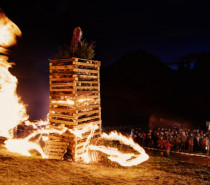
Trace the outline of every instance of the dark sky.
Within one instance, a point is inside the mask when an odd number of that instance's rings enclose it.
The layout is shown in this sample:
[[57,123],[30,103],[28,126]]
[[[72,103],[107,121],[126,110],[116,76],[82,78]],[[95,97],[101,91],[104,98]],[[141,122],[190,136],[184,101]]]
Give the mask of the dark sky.
[[18,45],[20,51],[28,55],[39,63],[47,63],[47,58],[52,58],[55,54],[59,45],[71,40],[73,28],[79,26],[83,29],[83,37],[89,41],[96,41],[96,58],[102,60],[104,67],[112,63],[121,56],[129,51],[143,49],[151,53],[159,56],[163,62],[173,61],[178,57],[191,52],[210,51],[210,10],[209,12],[210,2],[205,0],[160,0],[134,1],[130,0],[126,1],[118,1],[114,0],[110,1],[85,1],[57,0],[39,0],[21,1],[3,0],[0,5],[10,19],[18,25],[23,34]]
[[159,1],[155,0],[128,0],[124,1],[110,0],[103,1],[51,0],[32,0],[28,1],[4,0],[0,0],[0,6],[11,20],[18,25],[22,32],[22,37],[18,40],[18,44],[11,53],[12,60],[16,63],[13,72],[19,80],[18,91],[25,103],[29,105],[28,110],[32,120],[45,117],[48,111],[49,85],[49,76],[48,59],[54,57],[57,51],[59,46],[71,41],[73,29],[79,25],[83,31],[83,38],[89,41],[96,41],[96,56],[95,58],[102,61],[102,67],[108,66],[114,62],[120,57],[130,51],[143,49],[160,57],[163,62],[168,62],[173,61],[180,56],[194,52],[206,51],[210,51],[210,1],[204,0],[163,0]]

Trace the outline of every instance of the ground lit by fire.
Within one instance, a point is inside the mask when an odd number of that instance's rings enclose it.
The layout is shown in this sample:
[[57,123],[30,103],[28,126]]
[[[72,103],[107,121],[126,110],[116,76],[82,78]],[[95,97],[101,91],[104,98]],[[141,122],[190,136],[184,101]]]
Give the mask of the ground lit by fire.
[[[116,148],[112,148],[103,146],[98,146],[90,143],[95,130],[97,129],[97,125],[91,123],[81,129],[69,129],[64,126],[59,130],[49,128],[48,121],[40,121],[35,123],[28,121],[28,116],[26,112],[26,107],[19,96],[16,94],[16,90],[18,82],[17,78],[9,72],[9,68],[12,67],[12,64],[8,62],[7,51],[8,51],[8,47],[14,45],[16,42],[16,37],[21,36],[21,32],[17,26],[11,21],[2,13],[0,15],[0,53],[1,51],[0,60],[0,115],[0,136],[6,137],[5,146],[9,151],[17,153],[21,153],[22,155],[29,156],[31,155],[30,150],[36,150],[44,159],[49,157],[44,153],[43,148],[39,143],[40,141],[45,142],[47,139],[47,134],[52,133],[56,133],[61,134],[68,131],[74,134],[78,137],[81,137],[84,132],[88,129],[92,131],[91,132],[83,148],[85,152],[81,154],[82,160],[87,163],[90,163],[93,157],[89,156],[90,151],[95,151],[102,152],[106,154],[110,160],[118,163],[123,166],[130,166],[137,165],[147,160],[150,157],[145,153],[144,149],[137,144],[130,138],[128,138],[116,132],[113,132],[109,134],[102,133],[101,138],[108,140],[116,140],[125,145],[129,146],[135,150],[135,153],[124,153]],[[26,127],[31,128],[30,133],[27,133],[27,136],[20,138],[16,138],[16,129],[19,124],[24,124]],[[86,98],[82,98],[77,101],[83,103],[90,100]],[[71,100],[68,100],[62,103],[73,105],[75,103]]]
[[179,159],[174,161],[174,159],[150,155],[150,159],[145,162],[141,165],[133,166],[128,168],[122,167],[116,163],[112,162],[109,160],[98,163],[92,163],[87,165],[66,161],[47,160],[34,157],[28,157],[9,152],[0,147],[0,184],[194,184],[202,184],[200,185],[208,184],[210,176],[210,172],[209,167],[194,164],[185,162]]

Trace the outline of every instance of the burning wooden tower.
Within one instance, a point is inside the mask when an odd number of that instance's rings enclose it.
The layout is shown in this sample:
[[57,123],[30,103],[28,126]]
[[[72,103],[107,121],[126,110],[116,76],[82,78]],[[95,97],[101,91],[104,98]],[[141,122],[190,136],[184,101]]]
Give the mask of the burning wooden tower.
[[[85,151],[86,145],[89,144],[88,137],[96,137],[101,134],[101,114],[100,91],[100,61],[91,60],[76,58],[69,59],[64,59],[50,60],[50,97],[49,120],[50,129],[62,130],[66,128],[69,130],[61,134],[55,133],[50,133],[45,148],[45,152],[49,157],[51,159],[58,159],[62,160],[65,156],[71,156],[76,161],[81,161],[81,156]],[[93,133],[93,126],[96,126]]]

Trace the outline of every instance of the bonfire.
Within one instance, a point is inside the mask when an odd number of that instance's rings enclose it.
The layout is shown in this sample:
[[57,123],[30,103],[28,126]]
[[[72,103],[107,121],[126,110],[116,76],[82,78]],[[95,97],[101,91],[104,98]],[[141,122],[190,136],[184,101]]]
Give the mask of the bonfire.
[[[26,112],[26,106],[16,92],[18,79],[9,72],[9,68],[12,67],[12,63],[9,63],[7,54],[8,48],[16,43],[16,37],[21,35],[20,29],[2,12],[0,12],[0,88],[0,136],[6,138],[5,143],[4,141],[5,146],[9,151],[19,153],[26,156],[32,156],[32,150],[36,150],[42,157],[47,159],[51,157],[44,149],[49,142],[50,136],[59,135],[70,133],[85,140],[83,147],[83,151],[80,155],[82,162],[89,163],[92,161],[98,159],[92,158],[90,154],[96,152],[106,154],[109,160],[116,162],[123,166],[130,166],[137,165],[147,160],[150,157],[145,153],[144,149],[134,142],[132,138],[123,136],[123,135],[115,131],[108,134],[100,132],[98,139],[111,140],[115,140],[119,141],[119,144],[129,146],[136,152],[126,152],[124,153],[118,149],[96,144],[93,140],[94,133],[98,129],[99,125],[90,122],[80,127],[69,127],[62,123],[56,126],[46,119],[46,121],[30,122],[28,119],[29,117]],[[51,104],[61,103],[67,105],[73,105],[77,103],[87,103],[86,109],[89,108],[88,102],[93,101],[87,97],[76,100],[74,99],[60,99],[55,101],[51,101]],[[17,135],[17,128],[22,125],[23,131],[26,129],[30,130],[29,134],[24,134],[20,139]],[[89,129],[89,135],[84,138],[82,134],[87,132]]]

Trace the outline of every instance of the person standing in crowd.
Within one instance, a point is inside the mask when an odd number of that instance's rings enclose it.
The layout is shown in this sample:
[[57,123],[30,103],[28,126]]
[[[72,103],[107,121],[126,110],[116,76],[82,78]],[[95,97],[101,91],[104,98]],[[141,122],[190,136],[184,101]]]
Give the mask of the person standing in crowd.
[[181,136],[181,140],[180,151],[184,151],[186,148],[187,136],[186,138],[185,132],[182,132]]
[[194,151],[198,152],[200,149],[200,134],[198,132],[198,130],[194,138]]
[[131,129],[131,133],[130,136],[133,137],[134,137],[134,129]]
[[206,136],[206,147],[207,153],[205,154],[209,155],[210,151],[210,134],[207,138]]
[[193,152],[193,148],[194,142],[193,141],[193,137],[191,136],[188,141],[188,150],[189,152]]
[[170,143],[168,139],[167,138],[164,142],[164,145],[166,150],[166,154],[168,157],[171,149]]
[[201,142],[200,140],[201,148],[202,153],[205,153],[206,147],[206,142],[207,138],[205,136],[201,136]]
[[161,150],[160,154],[161,154],[162,157],[163,155],[163,151],[162,150],[164,149],[164,145],[163,136],[160,136],[160,139],[158,141],[158,146]]
[[150,133],[149,134],[147,140],[147,145],[149,148],[153,148],[154,146],[154,142]]

